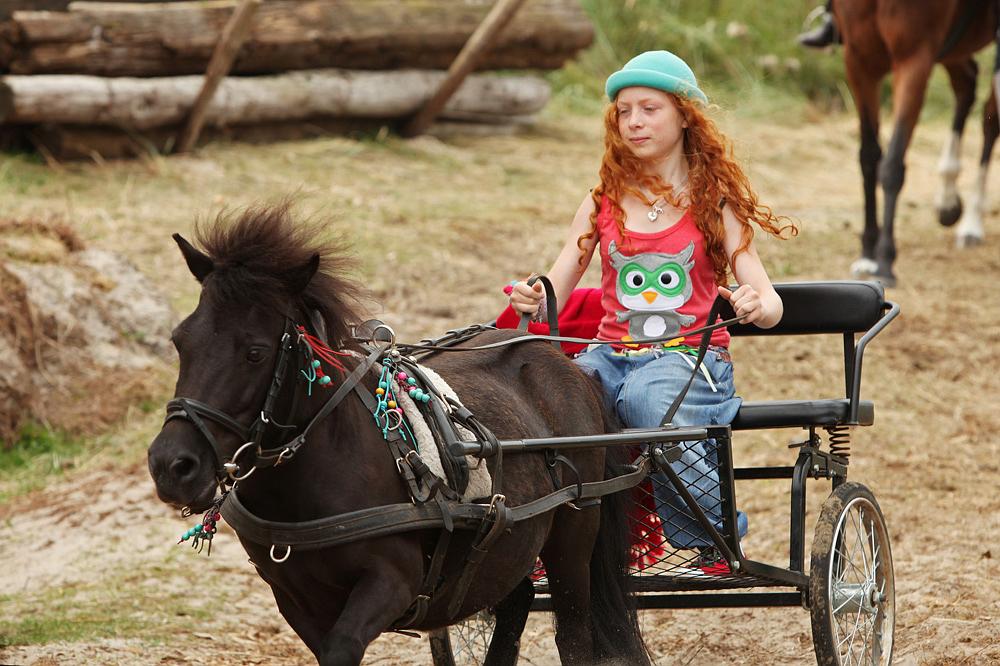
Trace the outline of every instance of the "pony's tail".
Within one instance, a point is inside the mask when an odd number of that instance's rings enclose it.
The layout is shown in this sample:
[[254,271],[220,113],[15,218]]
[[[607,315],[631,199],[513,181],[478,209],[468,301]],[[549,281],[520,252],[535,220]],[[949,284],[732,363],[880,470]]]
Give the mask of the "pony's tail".
[[[631,544],[626,511],[631,492],[627,490],[602,497],[600,526],[590,564],[592,635],[595,657],[599,661],[608,660],[615,664],[650,665],[650,658],[642,637],[638,621],[636,599],[628,577]],[[621,466],[627,462],[627,450],[621,447],[607,447],[604,477],[608,478],[621,473]]]

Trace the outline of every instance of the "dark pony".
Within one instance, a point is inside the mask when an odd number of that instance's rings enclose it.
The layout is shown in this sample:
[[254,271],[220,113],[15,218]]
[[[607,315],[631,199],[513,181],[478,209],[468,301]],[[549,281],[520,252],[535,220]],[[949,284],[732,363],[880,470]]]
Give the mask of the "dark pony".
[[[172,333],[181,363],[173,404],[198,405],[195,415],[168,419],[148,450],[148,464],[161,501],[196,512],[208,511],[216,497],[220,468],[246,441],[244,436],[251,423],[259,423],[262,450],[281,446],[302,431],[359,362],[360,355],[339,355],[345,371],[327,368],[331,386],[309,392],[296,364],[279,363],[281,339],[291,326],[303,325],[338,351],[359,350],[351,329],[359,320],[357,284],[346,276],[349,265],[340,246],[323,240],[328,232],[316,224],[296,224],[287,204],[250,209],[235,219],[221,218],[196,233],[202,251],[175,235],[190,270],[203,286],[198,306]],[[475,535],[472,530],[455,530],[423,617],[410,628],[430,631],[489,607],[496,612],[497,624],[487,663],[512,665],[534,590],[528,576],[539,556],[547,569],[556,621],[556,641],[562,663],[589,663],[606,658],[641,664],[649,663],[625,580],[628,546],[625,522],[617,495],[578,509],[567,505],[512,524],[489,549],[466,591],[458,585]],[[367,645],[381,633],[399,626],[419,595],[441,531],[433,529],[399,532],[317,549],[295,549],[279,564],[283,550],[236,531],[261,577],[270,585],[281,613],[322,664],[360,664]],[[274,466],[264,465],[238,484],[239,502],[265,521],[299,523],[387,505],[410,505],[408,489],[363,397],[349,390],[328,416],[317,421],[294,456]],[[598,387],[549,343],[535,342],[483,351],[433,355],[423,362],[445,378],[480,421],[501,439],[605,433],[611,428]],[[554,479],[541,452],[505,456],[502,492],[509,507],[517,507],[577,481],[567,464],[554,467]],[[583,483],[607,478],[609,461],[604,447],[565,452]],[[509,338],[513,332],[489,331],[475,339],[476,345]],[[362,391],[374,394],[378,377],[370,371],[361,379]],[[258,422],[265,400],[273,418]],[[457,597],[461,602],[453,615],[448,606]]]
[[[946,68],[956,100],[951,136],[945,146],[938,166],[944,182],[937,203],[940,224],[950,226],[958,222],[955,241],[960,248],[983,242],[982,214],[985,202],[986,170],[999,130],[995,82],[983,112],[984,137],[977,188],[971,207],[964,211],[955,184],[959,171],[960,143],[964,125],[974,101],[978,68],[973,54],[997,39],[998,0],[940,0],[917,2],[910,0],[834,0],[833,9],[843,38],[846,72],[860,120],[861,147],[859,155],[863,180],[865,217],[861,256],[852,266],[856,276],[872,275],[889,286],[896,284],[893,266],[896,256],[894,226],[898,197],[905,179],[904,157],[921,110],[931,70],[937,61]],[[879,144],[880,82],[892,71],[894,128],[885,155]],[[881,184],[884,200],[882,228],[878,224],[876,189]]]

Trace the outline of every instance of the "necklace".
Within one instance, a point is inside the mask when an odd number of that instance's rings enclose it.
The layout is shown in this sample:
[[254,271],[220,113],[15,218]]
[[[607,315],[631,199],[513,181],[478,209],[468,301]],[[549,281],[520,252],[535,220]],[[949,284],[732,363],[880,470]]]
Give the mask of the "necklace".
[[[660,198],[658,197],[651,205],[651,209],[647,213],[647,217],[650,222],[655,222],[659,216],[659,215],[663,213],[663,209],[660,203]],[[680,194],[686,189],[688,182],[686,179],[685,182],[678,188],[674,188],[675,194]]]
[[663,211],[662,207],[658,206],[659,198],[651,205],[651,210],[647,212],[647,216],[650,222],[655,222],[658,217]]

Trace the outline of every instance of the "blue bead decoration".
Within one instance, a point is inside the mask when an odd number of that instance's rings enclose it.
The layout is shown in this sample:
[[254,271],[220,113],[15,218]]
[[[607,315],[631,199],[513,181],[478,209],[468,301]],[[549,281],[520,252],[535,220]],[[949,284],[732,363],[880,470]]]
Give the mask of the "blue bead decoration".
[[380,381],[378,385],[380,387],[378,388],[386,389],[389,387],[388,382],[384,381]]
[[412,386],[416,385],[417,381],[414,377],[410,377],[405,381],[411,386]]
[[420,398],[423,403],[426,403],[430,401],[431,397],[431,395],[429,394],[423,393]]
[[412,398],[414,398],[418,391],[418,389],[413,388],[408,391],[408,395]]
[[319,379],[319,383],[322,385],[326,385],[330,383],[331,380],[329,376],[324,376]]
[[199,524],[194,527],[195,532],[201,532],[204,528],[205,527],[201,524]]
[[312,367],[315,368],[319,368],[321,364],[319,360],[317,359],[312,361]]

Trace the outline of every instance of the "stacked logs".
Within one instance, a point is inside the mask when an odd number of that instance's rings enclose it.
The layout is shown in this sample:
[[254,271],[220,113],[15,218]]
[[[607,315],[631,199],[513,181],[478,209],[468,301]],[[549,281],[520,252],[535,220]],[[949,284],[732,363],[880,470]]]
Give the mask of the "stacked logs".
[[[448,68],[492,7],[493,0],[269,0],[259,5],[226,80],[222,81],[205,114],[206,126],[219,128],[252,125],[358,119],[405,120],[433,95]],[[8,127],[106,129],[168,136],[182,123],[199,92],[209,60],[237,4],[236,0],[202,0],[195,2],[134,3],[72,2],[62,11],[13,10],[0,29],[0,122]],[[515,69],[557,69],[592,41],[594,30],[576,0],[526,0],[478,63],[478,70]],[[536,76],[479,74],[469,77],[440,114],[443,119],[517,123],[532,117],[548,101],[548,85]]]

